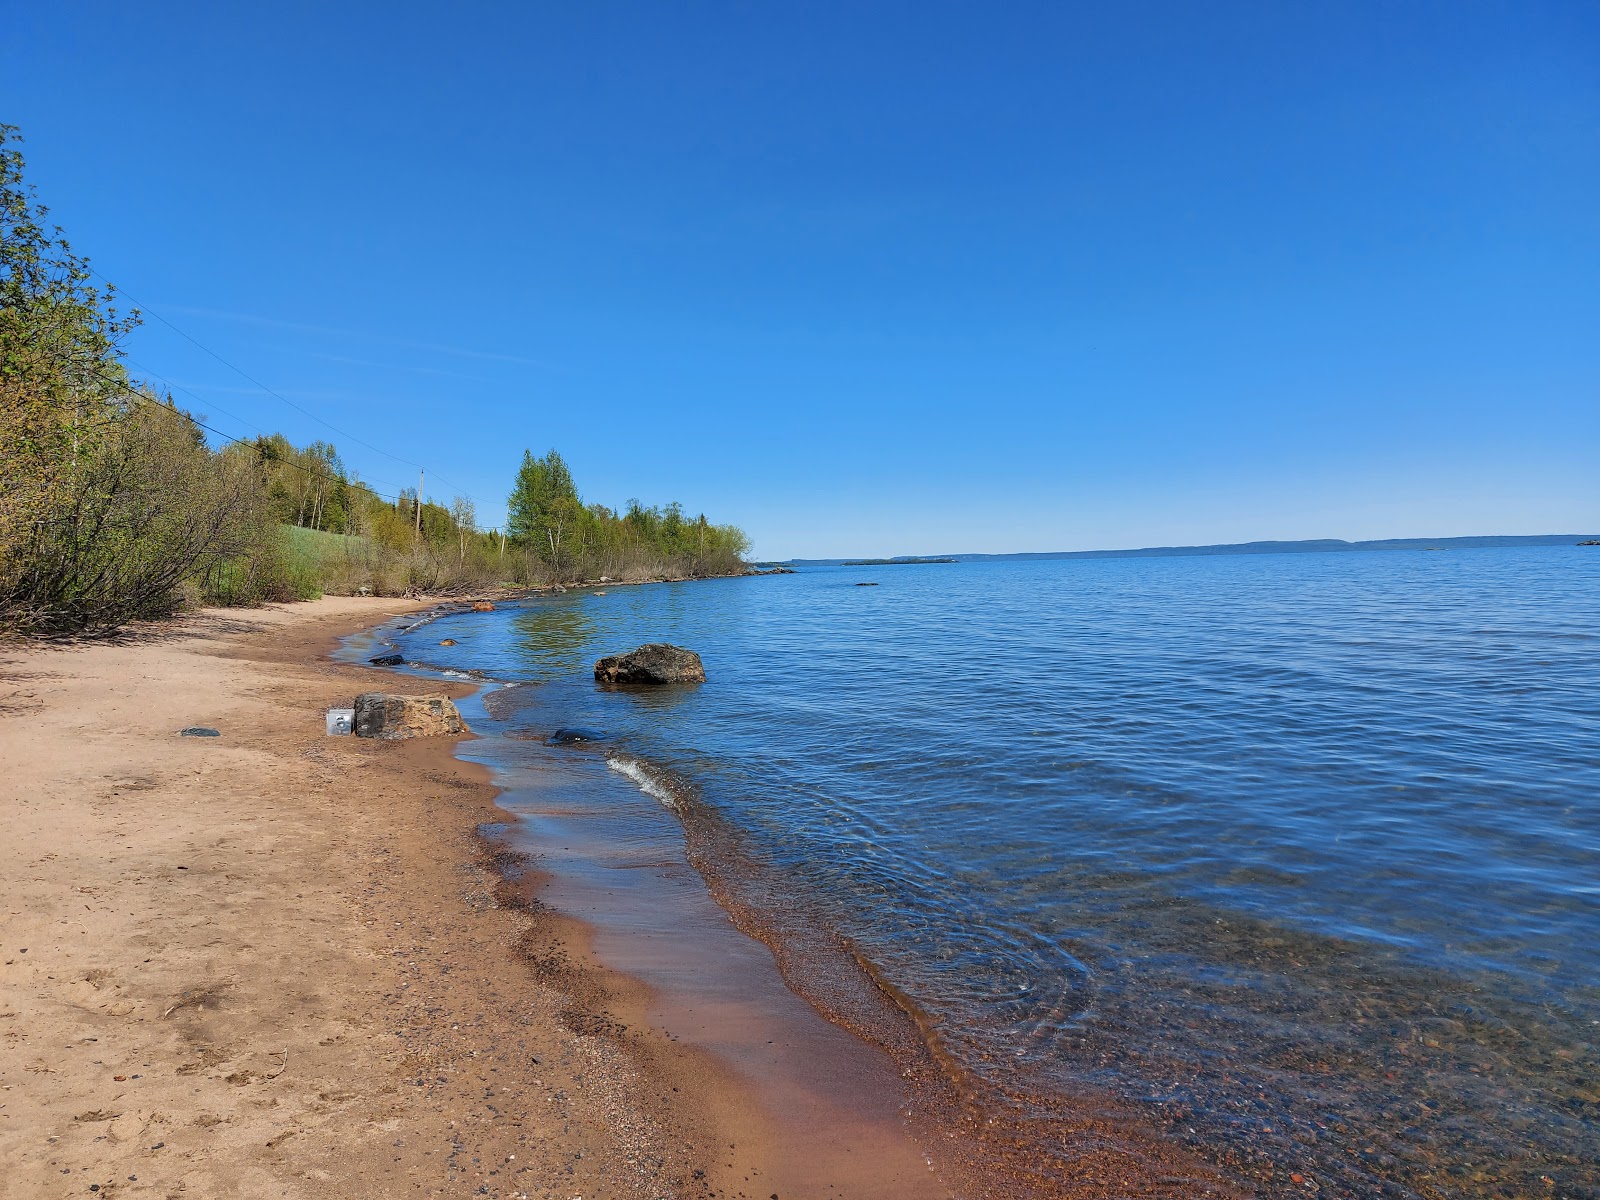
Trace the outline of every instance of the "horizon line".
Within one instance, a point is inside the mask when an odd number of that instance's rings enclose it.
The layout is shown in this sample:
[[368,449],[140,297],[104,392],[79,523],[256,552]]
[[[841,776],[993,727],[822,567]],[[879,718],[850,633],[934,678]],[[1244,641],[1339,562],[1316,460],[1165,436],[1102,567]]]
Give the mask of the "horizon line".
[[793,556],[783,559],[765,559],[761,561],[789,563],[842,563],[855,559],[873,558],[888,562],[899,560],[1052,557],[1157,554],[1172,552],[1224,551],[1266,546],[1283,547],[1341,546],[1355,548],[1410,544],[1425,548],[1425,544],[1473,543],[1534,543],[1560,544],[1568,539],[1600,539],[1600,533],[1574,533],[1454,535],[1446,537],[1397,537],[1353,540],[1338,538],[1261,539],[1239,542],[1066,550],[947,552],[888,555],[861,554],[818,557]]

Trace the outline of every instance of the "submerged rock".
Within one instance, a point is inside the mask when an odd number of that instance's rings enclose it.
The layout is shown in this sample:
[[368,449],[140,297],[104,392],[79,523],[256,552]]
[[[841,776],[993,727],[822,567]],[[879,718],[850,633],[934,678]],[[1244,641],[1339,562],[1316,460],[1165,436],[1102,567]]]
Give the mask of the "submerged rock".
[[390,740],[416,737],[439,736],[455,736],[470,731],[451,700],[442,696],[410,696],[376,692],[359,694],[355,700],[355,736]]
[[373,665],[384,666],[396,666],[404,664],[403,656],[398,653],[387,653],[369,659],[369,663]]
[[608,736],[600,731],[581,728],[562,728],[555,731],[548,740],[550,744],[561,744],[582,743],[603,740]]
[[495,610],[495,606],[493,602],[487,601],[475,601],[472,606],[472,611],[477,612],[490,612]]
[[458,644],[456,640],[448,638],[439,642],[438,644],[443,647],[450,647]]
[[695,652],[668,644],[655,643],[644,645],[630,653],[602,658],[594,666],[594,678],[604,684],[645,685],[704,682],[706,678],[701,660]]

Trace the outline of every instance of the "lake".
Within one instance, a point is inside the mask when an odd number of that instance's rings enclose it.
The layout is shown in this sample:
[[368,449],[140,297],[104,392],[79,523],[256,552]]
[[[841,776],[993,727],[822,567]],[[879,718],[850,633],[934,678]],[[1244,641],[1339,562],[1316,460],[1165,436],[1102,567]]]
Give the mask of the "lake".
[[[467,753],[490,760],[514,789],[517,772],[583,771],[589,787],[663,813],[724,902],[775,945],[832,946],[895,996],[963,1092],[1045,1158],[1072,1156],[1051,1115],[1100,1096],[1260,1193],[1363,1197],[1600,1197],[1600,548],[1525,549],[1024,561],[803,569],[795,575],[571,590],[389,635],[411,662],[519,684],[486,692]],[[599,690],[589,671],[596,657],[661,640],[698,650],[709,674],[705,685],[642,692]],[[786,977],[824,1011],[872,1036],[829,991],[828,954],[807,952]],[[562,725],[602,731],[602,742],[552,747],[542,739]]]

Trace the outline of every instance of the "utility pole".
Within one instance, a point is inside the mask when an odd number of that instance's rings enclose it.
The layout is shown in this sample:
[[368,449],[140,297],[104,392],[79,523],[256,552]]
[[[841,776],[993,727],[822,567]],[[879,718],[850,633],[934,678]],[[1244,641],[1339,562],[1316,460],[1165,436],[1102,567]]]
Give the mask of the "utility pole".
[[419,486],[416,499],[416,541],[420,544],[420,535],[423,491],[425,476],[425,471],[419,467]]

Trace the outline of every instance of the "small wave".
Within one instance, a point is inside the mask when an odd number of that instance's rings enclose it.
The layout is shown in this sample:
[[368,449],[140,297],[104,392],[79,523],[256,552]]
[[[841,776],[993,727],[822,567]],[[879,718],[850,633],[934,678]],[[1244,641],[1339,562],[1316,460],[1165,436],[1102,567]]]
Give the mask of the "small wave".
[[654,777],[646,766],[640,761],[619,756],[607,758],[608,767],[631,780],[646,794],[654,798],[670,811],[681,814],[682,810],[680,799],[666,783]]

